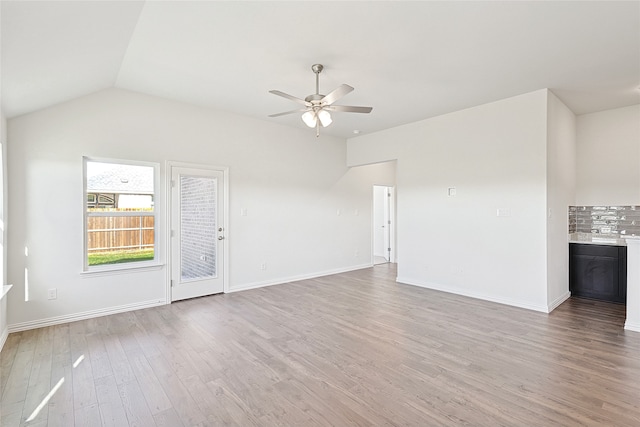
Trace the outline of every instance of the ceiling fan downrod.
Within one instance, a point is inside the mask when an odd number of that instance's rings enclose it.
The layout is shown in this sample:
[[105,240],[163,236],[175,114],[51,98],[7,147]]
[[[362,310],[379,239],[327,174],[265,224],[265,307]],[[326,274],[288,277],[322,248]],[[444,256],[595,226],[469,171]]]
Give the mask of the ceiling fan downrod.
[[316,95],[319,95],[319,75],[322,71],[324,67],[323,66],[322,64],[315,64],[311,66],[312,71],[316,74]]

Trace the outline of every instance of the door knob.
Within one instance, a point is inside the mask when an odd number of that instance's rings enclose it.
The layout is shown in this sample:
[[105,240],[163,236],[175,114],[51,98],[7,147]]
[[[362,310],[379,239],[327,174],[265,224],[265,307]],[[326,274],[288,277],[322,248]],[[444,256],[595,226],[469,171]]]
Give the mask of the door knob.
[[224,236],[218,236],[218,240],[223,240],[224,238]]

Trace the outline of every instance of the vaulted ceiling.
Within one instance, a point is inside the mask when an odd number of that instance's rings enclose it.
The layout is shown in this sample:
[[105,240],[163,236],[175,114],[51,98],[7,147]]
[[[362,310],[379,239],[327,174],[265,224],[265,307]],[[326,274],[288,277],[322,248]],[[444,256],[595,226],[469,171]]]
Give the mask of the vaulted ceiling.
[[392,1],[388,2],[268,1],[1,1],[1,92],[3,112],[10,118],[101,90],[116,87],[301,128],[305,127],[298,114],[270,119],[267,115],[296,108],[296,104],[268,93],[273,88],[303,98],[316,90],[311,65],[320,62],[326,67],[320,76],[320,93],[327,93],[344,82],[356,89],[335,104],[373,106],[372,114],[335,113],[333,124],[323,132],[345,138],[354,136],[353,131],[372,132],[543,88],[551,88],[577,115],[640,103],[640,2],[442,2]]

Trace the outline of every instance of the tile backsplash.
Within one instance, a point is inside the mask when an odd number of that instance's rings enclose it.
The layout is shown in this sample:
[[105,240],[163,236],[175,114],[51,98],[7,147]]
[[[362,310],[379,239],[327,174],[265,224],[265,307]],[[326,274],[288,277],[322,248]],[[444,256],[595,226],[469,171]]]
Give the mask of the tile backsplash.
[[640,236],[640,206],[569,206],[569,234],[574,233],[587,233],[618,237],[631,236]]

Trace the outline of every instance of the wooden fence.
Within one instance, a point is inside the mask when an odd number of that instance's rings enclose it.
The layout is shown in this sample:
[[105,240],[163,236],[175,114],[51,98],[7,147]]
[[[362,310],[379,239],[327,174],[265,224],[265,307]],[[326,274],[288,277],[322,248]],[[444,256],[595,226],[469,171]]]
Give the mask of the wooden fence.
[[132,250],[148,248],[153,248],[154,244],[154,216],[136,216],[134,217],[88,217],[87,232],[88,230],[88,251],[93,252],[102,252],[126,250]]

